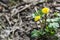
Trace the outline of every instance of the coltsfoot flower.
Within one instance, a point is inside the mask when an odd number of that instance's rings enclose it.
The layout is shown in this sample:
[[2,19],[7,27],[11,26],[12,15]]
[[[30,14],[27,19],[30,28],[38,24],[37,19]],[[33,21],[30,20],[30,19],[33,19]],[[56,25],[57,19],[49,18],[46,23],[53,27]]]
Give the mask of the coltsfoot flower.
[[42,9],[42,11],[44,14],[48,14],[50,10],[50,9],[46,7]]
[[35,16],[34,21],[38,22],[36,21],[40,20],[40,16]]

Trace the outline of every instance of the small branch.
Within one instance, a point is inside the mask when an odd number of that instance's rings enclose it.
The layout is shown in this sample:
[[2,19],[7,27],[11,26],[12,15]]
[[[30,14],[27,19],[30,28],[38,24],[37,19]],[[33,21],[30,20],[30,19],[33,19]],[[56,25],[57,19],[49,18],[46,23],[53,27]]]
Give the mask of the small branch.
[[5,7],[9,7],[7,5],[1,2],[0,3],[0,4],[4,6]]
[[28,4],[30,5],[27,5],[23,8],[22,9],[17,11],[16,13],[11,15],[12,16],[26,9],[27,8],[28,8],[33,4]]
[[[60,4],[55,4],[57,5],[52,4],[52,6],[56,7],[60,7]],[[51,6],[51,5],[50,4],[50,6]]]
[[0,13],[0,16],[4,15],[4,13]]
[[8,16],[6,14],[5,16],[9,24],[11,25],[11,23]]
[[60,7],[60,4],[48,4],[49,7]]

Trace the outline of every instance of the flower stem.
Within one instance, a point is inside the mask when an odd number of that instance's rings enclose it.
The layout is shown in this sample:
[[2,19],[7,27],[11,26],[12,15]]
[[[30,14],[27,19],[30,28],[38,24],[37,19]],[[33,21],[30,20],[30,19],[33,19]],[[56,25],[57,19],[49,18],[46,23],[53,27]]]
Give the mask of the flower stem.
[[43,30],[44,29],[46,28],[46,24],[47,14],[45,14],[45,19],[44,26]]

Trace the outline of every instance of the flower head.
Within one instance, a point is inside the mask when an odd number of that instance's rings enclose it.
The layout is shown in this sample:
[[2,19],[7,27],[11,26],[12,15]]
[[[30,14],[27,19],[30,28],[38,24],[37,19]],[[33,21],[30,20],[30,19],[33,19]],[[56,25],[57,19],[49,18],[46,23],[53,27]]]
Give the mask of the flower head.
[[50,9],[46,7],[42,9],[42,11],[44,14],[48,14],[50,10]]
[[36,21],[40,20],[40,16],[35,16],[34,21]]

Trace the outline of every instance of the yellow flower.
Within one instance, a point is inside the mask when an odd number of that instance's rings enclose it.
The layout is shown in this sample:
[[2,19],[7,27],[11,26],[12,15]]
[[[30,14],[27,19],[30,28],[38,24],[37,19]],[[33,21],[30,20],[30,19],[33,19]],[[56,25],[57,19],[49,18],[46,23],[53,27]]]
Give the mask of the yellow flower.
[[50,9],[46,7],[42,9],[42,11],[44,14],[48,14],[50,10]]
[[38,22],[36,21],[40,20],[40,16],[35,16],[34,21]]

